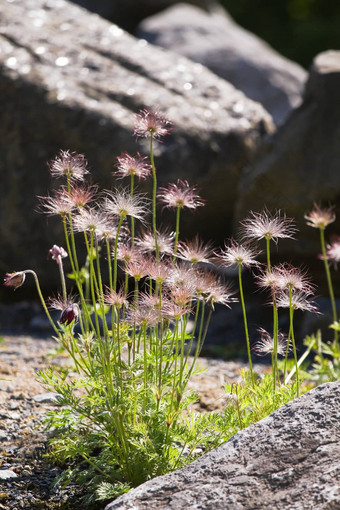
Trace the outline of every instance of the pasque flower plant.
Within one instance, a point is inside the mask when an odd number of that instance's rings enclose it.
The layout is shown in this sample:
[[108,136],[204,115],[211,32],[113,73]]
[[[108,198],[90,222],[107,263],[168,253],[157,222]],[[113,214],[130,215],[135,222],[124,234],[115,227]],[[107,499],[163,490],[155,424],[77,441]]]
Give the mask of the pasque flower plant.
[[[228,240],[223,249],[214,253],[212,245],[201,241],[197,235],[190,241],[180,240],[181,215],[205,205],[196,188],[182,179],[158,190],[153,147],[168,135],[173,126],[161,113],[143,110],[137,115],[134,134],[150,141],[150,156],[121,153],[112,172],[115,178],[128,180],[126,187],[118,186],[100,192],[98,187],[87,183],[88,165],[83,155],[62,151],[49,164],[50,173],[59,185],[51,194],[40,198],[40,210],[46,214],[60,217],[64,231],[64,245],[54,244],[47,255],[59,273],[60,287],[55,295],[45,300],[35,271],[28,269],[6,274],[4,284],[16,290],[24,284],[27,275],[33,276],[41,302],[53,329],[56,341],[68,352],[73,364],[70,370],[52,367],[40,373],[39,378],[47,388],[59,394],[61,408],[50,412],[47,422],[55,431],[51,444],[50,457],[73,467],[64,474],[86,483],[99,499],[113,497],[146,480],[181,466],[196,458],[198,445],[205,451],[221,443],[245,425],[264,416],[299,392],[300,381],[293,325],[294,309],[315,310],[310,300],[313,289],[305,273],[286,265],[271,267],[269,243],[283,237],[292,238],[295,231],[292,220],[278,214],[272,215],[266,210],[243,221],[243,241]],[[243,313],[249,372],[244,374],[244,385],[230,390],[237,399],[237,406],[227,406],[222,414],[195,415],[189,406],[198,399],[188,388],[189,378],[199,371],[198,360],[214,309],[217,305],[229,307],[236,301],[235,292],[214,267],[217,258],[219,268],[235,265],[238,269],[240,299]],[[242,279],[243,268],[256,270],[258,286],[270,289],[274,313],[273,336],[262,329],[254,350],[272,356],[273,374],[260,381],[253,368]],[[276,355],[288,356],[292,342],[296,376],[294,385],[285,384],[285,374],[281,380]],[[290,327],[287,337],[278,331],[278,308],[287,306],[290,310]],[[174,227],[160,228],[158,204],[175,211]],[[260,270],[259,250],[249,243],[266,239],[267,265]],[[136,191],[136,179],[152,179],[150,198]],[[248,403],[251,394],[257,399],[260,392],[266,402],[260,410]],[[328,246],[329,260],[337,260],[336,246]],[[59,310],[60,316],[54,322],[49,309]],[[83,262],[79,255],[81,245],[85,247],[86,258]],[[65,278],[64,263],[70,268]]]

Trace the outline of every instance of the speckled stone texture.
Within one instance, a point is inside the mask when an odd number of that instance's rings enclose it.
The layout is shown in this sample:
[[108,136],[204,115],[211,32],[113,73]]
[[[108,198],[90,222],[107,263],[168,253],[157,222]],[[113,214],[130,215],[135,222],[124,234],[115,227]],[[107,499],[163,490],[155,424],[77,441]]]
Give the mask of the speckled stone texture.
[[340,381],[322,385],[284,406],[263,420],[238,433],[228,442],[179,471],[152,480],[122,496],[107,506],[105,510],[164,510],[168,509],[233,510],[261,510],[265,509],[288,510],[337,510],[340,506]]
[[[132,134],[135,114],[142,107],[159,108],[177,125],[172,134],[155,147],[158,180],[160,185],[182,178],[200,186],[208,205],[194,216],[195,224],[187,223],[186,237],[193,238],[197,225],[201,226],[201,235],[224,238],[230,233],[232,212],[237,184],[241,171],[254,157],[265,136],[274,129],[271,117],[260,105],[246,98],[243,94],[199,64],[152,46],[129,35],[115,25],[65,0],[6,0],[0,3],[0,181],[0,238],[5,249],[1,255],[1,269],[10,271],[31,268],[39,270],[42,285],[53,283],[53,274],[58,279],[58,272],[51,271],[51,263],[46,261],[47,250],[54,244],[62,241],[62,231],[56,219],[47,220],[34,211],[37,205],[36,195],[46,195],[50,182],[46,161],[54,157],[60,148],[84,153],[89,159],[93,180],[109,189],[113,184],[112,172],[115,159],[123,150],[131,153],[148,151],[148,143],[137,143]],[[189,215],[183,215],[184,224]]]

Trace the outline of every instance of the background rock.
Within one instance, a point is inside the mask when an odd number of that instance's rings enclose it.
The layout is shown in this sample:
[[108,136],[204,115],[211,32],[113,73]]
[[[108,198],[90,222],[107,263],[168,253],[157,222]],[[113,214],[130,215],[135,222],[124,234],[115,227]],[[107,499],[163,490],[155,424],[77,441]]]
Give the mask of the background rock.
[[303,103],[290,117],[285,124],[264,146],[256,164],[251,164],[239,182],[239,192],[235,212],[236,220],[242,218],[248,211],[262,209],[265,203],[269,209],[283,208],[291,216],[295,217],[301,232],[298,237],[305,241],[296,246],[306,253],[315,253],[315,249],[320,250],[318,233],[313,229],[306,226],[303,218],[304,214],[312,209],[314,201],[326,205],[335,203],[338,221],[327,229],[327,233],[340,232],[339,212],[340,208],[340,51],[328,51],[317,55],[310,72]]
[[[137,25],[141,20],[179,2],[176,0],[91,0],[70,0],[75,3],[108,19],[128,31],[133,32]],[[213,8],[217,8],[218,4],[213,0],[187,0],[187,4],[192,4],[208,10]]]
[[154,510],[198,508],[208,510],[240,509],[245,510],[263,509],[294,510],[306,509],[321,510],[334,510],[340,506],[340,448],[338,440],[340,429],[340,382],[322,385],[279,409],[268,417],[240,432],[222,446],[210,452],[183,469],[154,479],[129,492],[106,506],[106,510],[125,509]]
[[[46,164],[61,148],[84,153],[88,157],[94,181],[107,188],[112,186],[112,171],[115,158],[124,150],[133,153],[147,151],[147,144],[137,144],[132,135],[135,112],[146,106],[162,110],[177,125],[172,134],[156,147],[156,162],[160,185],[180,177],[203,186],[203,195],[210,203],[204,210],[205,225],[201,230],[202,236],[216,238],[228,235],[238,179],[243,167],[251,161],[266,135],[274,129],[271,118],[260,105],[247,99],[243,94],[199,64],[139,41],[105,20],[63,0],[19,0],[0,4],[1,33],[0,40],[0,108],[2,115],[0,130],[0,235],[1,243],[0,270],[4,272],[31,268],[39,271],[43,285],[52,285],[58,271],[51,271],[51,262],[46,262],[47,249],[63,239],[57,218],[47,219],[33,211],[37,205],[36,195],[46,195],[50,184]],[[187,222],[187,234],[193,237],[194,226],[203,224],[201,213],[195,216],[196,224]],[[22,297],[29,287],[29,283],[19,290]]]
[[174,51],[206,66],[219,76],[230,82],[238,89],[243,91],[246,96],[261,103],[271,114],[277,124],[282,124],[294,107],[300,104],[307,74],[302,67],[280,55],[268,45],[253,34],[237,25],[227,13],[222,8],[211,12],[205,12],[200,8],[182,3],[174,6],[145,20],[138,26],[137,35],[152,43]]

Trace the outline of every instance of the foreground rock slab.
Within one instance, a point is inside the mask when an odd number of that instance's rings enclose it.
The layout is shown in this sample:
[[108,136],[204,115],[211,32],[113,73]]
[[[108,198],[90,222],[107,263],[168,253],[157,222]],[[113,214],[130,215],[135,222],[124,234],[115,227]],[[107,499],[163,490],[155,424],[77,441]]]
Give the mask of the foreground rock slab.
[[[176,130],[155,148],[159,185],[181,178],[204,188],[204,197],[209,203],[203,214],[207,215],[205,234],[212,239],[218,230],[222,236],[228,235],[238,179],[243,167],[251,161],[266,135],[274,129],[271,117],[262,106],[246,98],[243,94],[202,66],[130,36],[117,26],[65,0],[15,0],[0,3],[0,107],[2,121],[0,127],[0,237],[7,250],[2,253],[1,266],[4,272],[30,267],[45,275],[42,285],[51,285],[53,278],[50,262],[45,262],[49,247],[62,241],[62,229],[56,230],[57,220],[52,219],[46,225],[46,219],[33,212],[37,206],[35,195],[46,195],[50,182],[45,162],[54,157],[60,149],[82,152],[88,157],[94,181],[107,188],[113,185],[112,171],[116,157],[123,152],[148,152],[147,144],[137,145],[132,133],[135,113],[145,107],[160,110],[176,123]],[[197,222],[202,225],[202,218],[197,214]]]
[[220,510],[291,509],[336,510],[340,504],[340,382],[322,385],[276,411],[260,422],[238,433],[228,442],[179,471],[152,480],[122,496],[107,506],[105,510],[148,510],[183,509]]

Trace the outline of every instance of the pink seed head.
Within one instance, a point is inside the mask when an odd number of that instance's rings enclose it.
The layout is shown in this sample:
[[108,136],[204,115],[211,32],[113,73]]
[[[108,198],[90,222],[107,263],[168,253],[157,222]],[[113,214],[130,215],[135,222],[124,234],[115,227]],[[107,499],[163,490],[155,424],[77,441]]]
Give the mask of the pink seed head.
[[147,161],[147,157],[143,156],[138,153],[134,157],[126,153],[122,153],[117,159],[115,166],[117,169],[114,174],[117,178],[122,178],[130,176],[136,176],[141,179],[146,179],[151,173],[151,165]]
[[333,207],[326,208],[322,209],[318,204],[314,204],[314,209],[309,213],[304,216],[306,220],[307,225],[322,230],[324,230],[327,226],[335,221],[336,217],[335,213],[333,211]]
[[294,224],[294,220],[286,217],[286,215],[278,211],[273,215],[266,209],[261,212],[251,212],[249,218],[247,218],[241,222],[242,232],[242,237],[248,239],[254,239],[261,240],[259,239],[273,240],[276,244],[279,238],[293,238],[296,231]]
[[139,112],[136,116],[135,124],[134,135],[138,137],[142,137],[146,138],[151,137],[155,139],[159,139],[168,134],[169,134],[173,125],[170,121],[159,112],[157,111],[153,112],[148,109],[144,109]]

